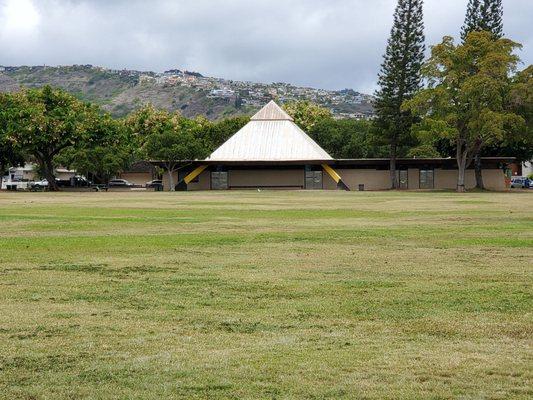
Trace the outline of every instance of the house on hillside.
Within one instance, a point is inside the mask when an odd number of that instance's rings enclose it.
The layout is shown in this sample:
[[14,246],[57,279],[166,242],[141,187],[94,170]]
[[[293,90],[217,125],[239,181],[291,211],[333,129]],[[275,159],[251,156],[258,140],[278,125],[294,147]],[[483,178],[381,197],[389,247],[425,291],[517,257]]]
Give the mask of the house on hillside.
[[[175,179],[180,190],[207,190],[252,189],[263,188],[267,189],[384,190],[390,188],[389,159],[334,159],[300,128],[294,122],[292,118],[275,103],[271,101],[252,117],[249,123],[236,133],[204,160],[182,160],[182,167],[176,174]],[[397,177],[400,189],[455,189],[457,180],[457,165],[455,159],[445,158],[431,159],[397,159]],[[503,169],[514,159],[507,157],[482,158],[483,178],[486,188],[494,190],[506,189]],[[474,168],[467,170],[466,183],[467,188],[475,187]],[[168,189],[168,179],[165,174],[164,186]],[[162,166],[162,162],[155,161],[151,164]]]

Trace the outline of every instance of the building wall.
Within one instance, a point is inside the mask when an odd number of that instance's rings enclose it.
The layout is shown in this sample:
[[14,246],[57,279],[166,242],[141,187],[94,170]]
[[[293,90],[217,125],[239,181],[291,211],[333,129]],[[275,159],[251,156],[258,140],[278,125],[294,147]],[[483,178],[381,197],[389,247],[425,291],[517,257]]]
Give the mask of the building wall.
[[522,163],[522,176],[526,177],[532,174],[533,174],[533,163],[532,161],[529,161]]
[[137,185],[144,185],[148,182],[152,180],[152,174],[149,172],[124,172],[120,174],[120,178],[128,181]]
[[204,170],[198,177],[198,182],[192,182],[188,184],[187,189],[190,190],[209,190],[211,187],[211,181],[210,183],[211,178],[210,171],[208,170]]
[[[198,182],[192,182],[187,186],[187,190],[210,190],[210,173],[207,169],[198,176]],[[164,172],[162,177],[163,185],[165,191],[170,191],[168,172]],[[172,174],[173,178],[173,182],[175,186],[178,182],[178,172],[176,171]]]
[[357,191],[360,184],[364,184],[364,190],[379,190],[388,189],[390,186],[390,176],[388,170],[362,169],[336,169],[343,180],[353,191]]
[[419,169],[412,168],[408,168],[408,189],[411,190],[419,189]]
[[[435,169],[434,179],[435,189],[450,189],[455,190],[457,185],[457,180],[458,170],[449,170]],[[503,171],[499,169],[482,169],[482,175],[485,188],[491,190],[505,190],[505,183]],[[470,169],[465,172],[465,188],[470,189],[475,188],[476,184],[475,179],[475,170]]]
[[69,180],[76,175],[76,173],[72,171],[57,171],[55,172],[55,176],[57,179],[64,180]]
[[[305,184],[304,171],[303,169],[271,170],[229,170],[228,181],[230,188],[243,187],[273,187],[302,188]],[[335,168],[343,180],[353,191],[358,191],[358,184],[363,184],[365,190],[386,190],[390,188],[389,170],[361,169],[345,169]],[[446,189],[455,190],[457,182],[457,170],[434,169],[434,189]],[[505,184],[503,171],[499,169],[486,169],[482,171],[485,187],[490,190],[505,190]],[[211,186],[211,172],[207,170],[199,175],[198,182],[193,182],[188,185],[188,190],[209,190]],[[413,168],[408,170],[408,189],[413,190],[419,190],[419,169]],[[323,189],[328,190],[337,190],[337,183],[323,170]],[[466,189],[471,189],[475,187],[475,179],[474,170],[466,170]],[[164,173],[163,182],[165,190],[169,190],[168,174]],[[174,173],[174,184],[178,183],[178,174]],[[151,179],[145,179],[143,183]]]
[[[364,190],[386,190],[390,188],[390,176],[388,170],[356,169],[336,169],[346,184],[354,191],[358,190],[358,184],[364,184]],[[456,190],[458,170],[452,170],[434,169],[434,189],[447,189]],[[499,169],[486,169],[482,171],[485,188],[492,190],[505,190],[505,183],[503,171]],[[420,172],[417,168],[408,169],[408,188],[412,190],[416,190],[420,188],[419,177]],[[466,170],[465,180],[466,188],[471,189],[475,187],[475,177],[474,170]],[[335,189],[337,184],[329,177],[329,182],[324,184],[324,189]]]
[[304,168],[300,169],[274,170],[263,169],[253,170],[229,170],[229,184],[230,188],[262,187],[295,188],[295,189],[304,187]]

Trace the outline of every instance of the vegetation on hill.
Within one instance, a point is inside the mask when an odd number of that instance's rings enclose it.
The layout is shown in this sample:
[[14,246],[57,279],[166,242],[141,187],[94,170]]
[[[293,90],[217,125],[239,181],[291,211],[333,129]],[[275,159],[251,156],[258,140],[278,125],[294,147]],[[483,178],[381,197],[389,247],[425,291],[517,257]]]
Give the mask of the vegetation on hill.
[[296,87],[281,83],[264,84],[234,81],[205,77],[198,73],[176,70],[170,70],[160,74],[152,72],[110,70],[89,65],[52,67],[38,66],[7,67],[0,74],[0,92],[18,91],[22,87],[37,88],[48,85],[62,89],[74,95],[79,99],[97,104],[116,117],[122,117],[148,104],[170,112],[178,111],[184,116],[190,118],[202,115],[213,121],[230,116],[251,114],[270,99],[285,99],[289,101],[310,100],[330,109],[337,115],[347,117],[352,116],[367,117],[372,115],[371,96],[363,95],[352,90],[332,91]]

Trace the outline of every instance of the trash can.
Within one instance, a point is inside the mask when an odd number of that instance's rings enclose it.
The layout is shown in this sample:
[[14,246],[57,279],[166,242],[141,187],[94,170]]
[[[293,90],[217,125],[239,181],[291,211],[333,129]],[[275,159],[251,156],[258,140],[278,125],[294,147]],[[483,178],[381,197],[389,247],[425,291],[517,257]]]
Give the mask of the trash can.
[[154,184],[154,191],[159,192],[159,191],[163,191],[163,185],[161,184]]
[[358,186],[358,190],[360,191],[364,191],[365,190],[364,188],[364,184],[359,184]]

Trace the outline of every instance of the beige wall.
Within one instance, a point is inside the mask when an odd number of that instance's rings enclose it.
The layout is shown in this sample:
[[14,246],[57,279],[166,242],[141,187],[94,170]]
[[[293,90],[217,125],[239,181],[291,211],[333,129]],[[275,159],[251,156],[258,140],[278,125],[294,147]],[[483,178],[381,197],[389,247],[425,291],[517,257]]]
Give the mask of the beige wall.
[[[435,174],[434,178],[435,189],[450,189],[455,190],[457,185],[457,180],[458,170],[449,170],[435,169]],[[505,184],[503,171],[499,169],[484,169],[482,173],[485,188],[491,190],[505,190]],[[470,169],[465,172],[465,185],[467,189],[475,188],[476,184],[475,179],[475,171]]]
[[493,190],[506,190],[505,181],[505,176],[502,170],[498,169],[488,169],[482,171],[483,182],[486,189]]
[[379,190],[388,189],[390,186],[390,176],[388,170],[360,169],[335,169],[339,174],[345,183],[349,186],[352,191],[358,191],[358,184],[364,184],[364,190]]
[[[229,187],[236,186],[291,186],[304,187],[304,169],[295,169],[293,170],[229,170]],[[357,169],[335,169],[352,191],[358,191],[358,184],[365,184],[365,190],[387,190],[390,186],[389,170]],[[455,190],[457,182],[457,170],[450,170],[434,169],[434,188]],[[498,169],[483,170],[483,176],[485,187],[490,190],[505,190],[504,176],[502,171]],[[210,190],[210,173],[207,169],[199,175],[199,182],[188,184],[188,190]],[[419,189],[419,169],[408,169],[408,188],[414,190]],[[337,190],[337,185],[327,173],[323,170],[323,189],[328,190]],[[469,190],[475,187],[475,176],[473,170],[466,170],[466,186]],[[169,190],[168,176],[166,172],[163,176],[163,182],[165,190]],[[174,184],[177,184],[177,171],[174,175]],[[143,180],[142,184],[151,179]]]
[[[385,190],[390,188],[390,178],[388,170],[354,169],[337,169],[345,183],[354,191],[358,190],[358,184],[365,184],[365,190]],[[434,189],[450,189],[455,190],[457,183],[457,170],[450,170],[434,169]],[[482,171],[485,188],[492,190],[505,190],[504,173],[498,169],[486,169]],[[414,190],[419,189],[419,169],[408,169],[408,188]],[[475,187],[475,177],[474,170],[466,170],[465,182],[467,189],[471,189]],[[324,189],[333,189],[337,187],[331,178],[327,186],[325,179]]]
[[[198,176],[198,182],[192,182],[188,185],[187,190],[210,190],[210,173],[207,169]],[[164,189],[166,191],[170,191],[168,172],[164,172],[162,178]],[[178,182],[178,173],[176,170],[173,174],[173,179],[174,187]]]
[[137,185],[144,185],[148,182],[152,180],[152,174],[148,172],[125,172],[120,174],[120,178],[128,181]]
[[209,190],[211,185],[210,181],[211,177],[210,172],[209,170],[204,170],[198,177],[198,182],[192,182],[188,185],[187,189],[190,190]]
[[415,169],[412,168],[408,169],[408,189],[412,190],[417,189],[419,189],[419,169]]
[[269,187],[287,187],[302,188],[304,185],[304,169],[274,170],[267,170],[263,169],[259,170],[229,170],[229,187],[252,187],[256,186]]

